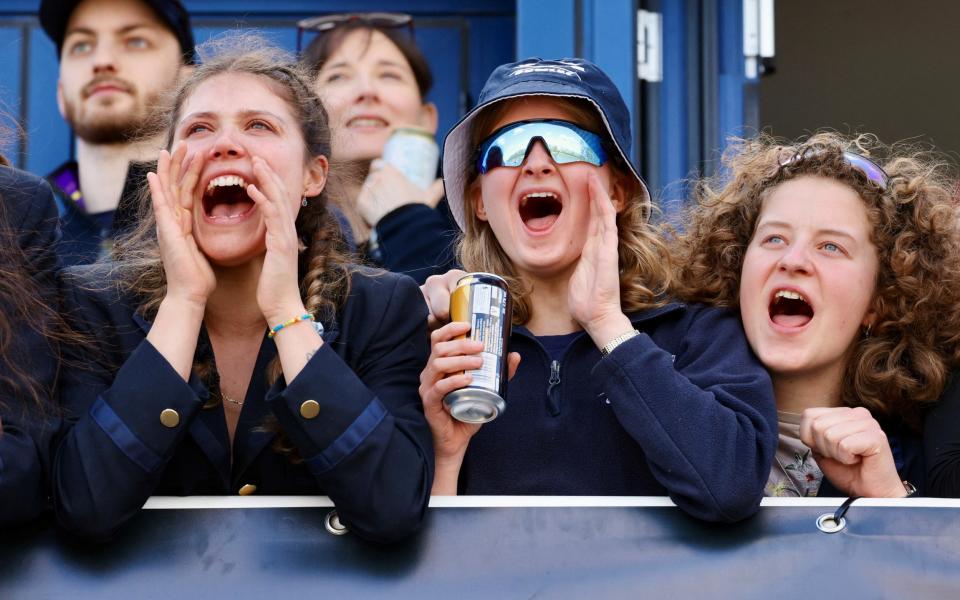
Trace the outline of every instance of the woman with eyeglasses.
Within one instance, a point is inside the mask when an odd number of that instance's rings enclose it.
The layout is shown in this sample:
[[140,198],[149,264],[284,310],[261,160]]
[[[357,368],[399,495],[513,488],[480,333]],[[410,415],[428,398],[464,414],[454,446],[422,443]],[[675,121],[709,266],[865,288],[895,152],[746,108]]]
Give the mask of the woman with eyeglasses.
[[[444,396],[472,381],[463,371],[480,367],[482,343],[459,338],[469,330],[469,323],[452,322],[433,332],[431,357],[421,376],[421,398],[433,433],[436,458],[435,494],[669,495],[685,512],[708,521],[737,521],[757,511],[776,445],[776,419],[769,376],[750,352],[735,312],[671,301],[669,257],[664,243],[648,220],[652,206],[646,188],[630,161],[630,113],[610,79],[592,63],[579,59],[552,61],[533,59],[498,67],[486,83],[478,105],[446,136],[444,154],[444,175],[452,211],[465,232],[459,254],[466,269],[495,273],[507,280],[514,303],[514,329],[509,341],[513,377],[508,388],[505,413],[481,427],[453,420],[443,406]],[[434,312],[442,317],[450,294],[444,286],[430,299]]]
[[[301,62],[316,73],[316,87],[330,116],[333,137],[332,158],[341,174],[344,195],[333,199],[348,221],[349,234],[368,260],[391,271],[406,273],[421,283],[431,274],[444,272],[453,265],[452,247],[457,233],[443,197],[443,183],[434,176],[437,158],[433,138],[437,129],[437,108],[426,99],[433,82],[429,66],[412,37],[412,18],[408,15],[388,13],[368,13],[364,14],[330,15],[301,22],[301,35],[304,29],[320,31],[301,54]],[[399,129],[414,130],[413,136],[426,136],[410,147],[414,153],[425,143],[431,149],[422,156],[407,156],[419,172],[425,169],[426,180],[422,181],[382,158],[389,139]]]
[[109,536],[135,515],[150,495],[328,495],[336,505],[341,521],[358,536],[378,541],[394,540],[415,530],[425,515],[432,478],[430,436],[417,393],[417,377],[427,357],[426,311],[417,287],[408,277],[359,267],[347,257],[325,197],[330,136],[323,107],[313,92],[311,78],[292,58],[257,39],[240,35],[199,49],[207,57],[178,88],[165,124],[167,144],[152,174],[138,229],[117,241],[112,263],[73,271],[68,304],[77,325],[92,338],[90,348],[65,375],[61,398],[73,424],[57,452],[54,470],[54,499],[58,520],[69,530],[94,539]]
[[[919,153],[881,146],[871,135],[849,139],[833,133],[820,133],[802,142],[784,144],[765,136],[740,142],[726,156],[723,180],[701,182],[685,235],[678,243],[679,294],[687,300],[739,308],[750,345],[772,375],[779,418],[779,445],[765,493],[772,496],[833,496],[904,497],[923,491],[924,470],[918,434],[925,410],[942,394],[951,367],[956,364],[960,325],[960,245],[946,164]],[[883,168],[868,155],[884,156]]]

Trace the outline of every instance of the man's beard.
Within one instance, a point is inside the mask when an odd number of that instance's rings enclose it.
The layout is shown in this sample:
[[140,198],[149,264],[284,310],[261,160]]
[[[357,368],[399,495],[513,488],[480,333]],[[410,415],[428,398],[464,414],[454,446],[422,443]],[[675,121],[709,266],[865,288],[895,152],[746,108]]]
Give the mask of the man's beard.
[[106,111],[98,111],[100,114],[79,116],[76,104],[70,100],[65,101],[65,119],[77,137],[91,145],[125,144],[151,135],[157,128],[163,114],[157,105],[161,94],[155,94],[143,103],[136,102],[128,111],[119,114]]

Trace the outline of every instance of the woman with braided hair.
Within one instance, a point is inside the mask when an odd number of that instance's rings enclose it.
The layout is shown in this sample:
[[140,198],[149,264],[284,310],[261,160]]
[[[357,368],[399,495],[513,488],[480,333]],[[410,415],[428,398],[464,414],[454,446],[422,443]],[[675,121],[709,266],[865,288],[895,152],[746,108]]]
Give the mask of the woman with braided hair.
[[432,479],[430,435],[417,396],[418,374],[427,357],[426,311],[415,283],[405,277],[355,268],[346,258],[324,195],[330,142],[326,113],[310,89],[309,77],[286,56],[246,37],[229,43],[244,51],[225,51],[202,63],[175,93],[168,123],[168,150],[161,153],[156,173],[149,174],[149,202],[144,201],[142,227],[116,243],[113,263],[75,272],[72,304],[79,327],[102,344],[87,368],[69,372],[62,399],[76,421],[58,452],[54,474],[55,504],[59,520],[70,529],[95,538],[108,535],[139,510],[149,495],[280,494],[327,494],[335,502],[342,520],[352,531],[374,540],[396,539],[414,530],[424,514]]

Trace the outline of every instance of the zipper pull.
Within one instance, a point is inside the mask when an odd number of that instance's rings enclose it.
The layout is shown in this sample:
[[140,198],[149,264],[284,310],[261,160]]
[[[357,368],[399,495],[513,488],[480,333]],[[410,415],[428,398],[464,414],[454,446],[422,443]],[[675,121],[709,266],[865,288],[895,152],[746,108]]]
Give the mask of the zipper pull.
[[554,359],[551,363],[551,371],[548,383],[548,410],[551,416],[559,416],[560,412],[560,392],[559,385],[561,381],[560,374],[560,362]]

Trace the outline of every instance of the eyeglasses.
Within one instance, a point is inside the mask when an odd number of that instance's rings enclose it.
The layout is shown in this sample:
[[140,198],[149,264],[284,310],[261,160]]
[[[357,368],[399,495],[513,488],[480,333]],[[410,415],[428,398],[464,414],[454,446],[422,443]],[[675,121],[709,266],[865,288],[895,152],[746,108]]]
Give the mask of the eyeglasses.
[[396,28],[407,28],[411,37],[413,36],[413,18],[410,14],[381,12],[371,12],[369,13],[344,13],[325,15],[304,19],[298,22],[297,41],[297,54],[299,55],[303,47],[303,35],[305,31],[314,31],[320,33],[325,33],[347,24],[357,22],[370,27],[391,29]]
[[[850,151],[843,151],[843,158],[847,164],[863,173],[867,179],[879,187],[881,191],[885,191],[889,188],[890,177],[879,164],[867,157]],[[785,167],[802,160],[810,158],[820,154],[820,151],[811,148],[806,151],[796,155],[781,163],[781,167]]]
[[523,163],[536,141],[541,141],[557,164],[584,162],[597,166],[605,164],[608,158],[604,140],[600,135],[563,120],[544,119],[519,121],[500,128],[479,144],[475,163],[478,174],[484,174],[497,167],[518,167]]

